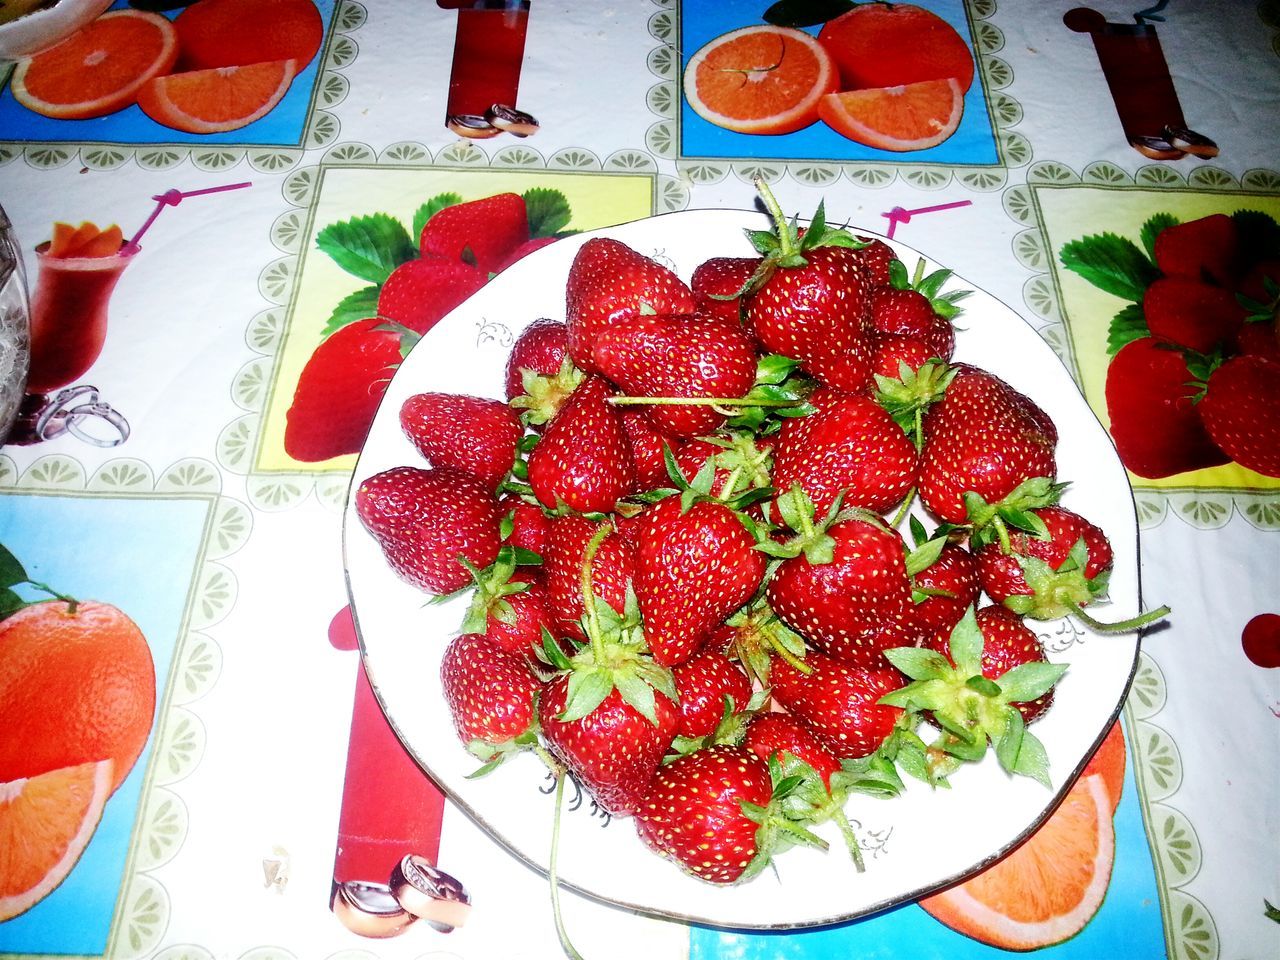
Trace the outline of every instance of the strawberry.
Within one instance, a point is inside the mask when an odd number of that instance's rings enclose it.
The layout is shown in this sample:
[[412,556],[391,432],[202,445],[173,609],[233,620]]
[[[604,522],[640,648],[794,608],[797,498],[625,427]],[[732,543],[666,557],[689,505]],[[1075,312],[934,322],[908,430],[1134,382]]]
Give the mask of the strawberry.
[[1196,280],[1175,276],[1156,279],[1147,288],[1143,297],[1142,308],[1151,337],[1205,354],[1222,345],[1233,345],[1244,323],[1245,311],[1228,290]]
[[1238,270],[1239,242],[1235,221],[1228,215],[1215,214],[1184,223],[1167,226],[1157,234],[1153,247],[1154,258],[1161,272],[1170,277],[1181,277],[1197,281],[1206,280],[1224,286],[1230,286]]
[[1280,362],[1280,315],[1253,322],[1246,322],[1237,337],[1237,345],[1241,354],[1261,357],[1276,362]]
[[914,371],[918,370],[929,360],[935,357],[935,352],[929,343],[916,337],[899,334],[883,333],[876,333],[874,337],[873,375],[894,379],[900,378],[902,365]]
[[535,496],[550,510],[563,506],[582,512],[610,512],[618,500],[634,490],[635,469],[629,441],[619,414],[606,400],[613,392],[603,378],[592,376],[584,380],[570,395],[528,457],[528,479]]
[[[761,490],[770,486],[770,474],[775,438],[768,436],[755,436],[745,432],[733,432],[690,440],[683,444],[675,454],[676,463],[681,475],[691,483],[697,479],[699,472],[705,469],[709,461],[712,465],[712,480],[706,494],[718,500],[727,501],[753,490]],[[758,512],[753,505],[750,512],[755,517]]]
[[474,568],[484,568],[495,561],[499,548],[500,511],[492,491],[471,475],[449,467],[419,468],[404,466],[388,469],[364,480],[354,493],[358,518],[378,542],[390,566],[400,577],[428,592],[440,595],[456,591],[472,583],[472,574],[458,559],[465,558]]
[[681,445],[679,440],[655,424],[643,409],[636,407],[622,407],[620,416],[629,441],[636,470],[636,490],[642,492],[664,484],[668,480],[664,448],[675,450]]
[[552,521],[540,506],[528,502],[513,494],[508,494],[500,498],[500,508],[503,513],[502,529],[505,532],[501,542],[543,557],[546,550]]
[[367,318],[345,325],[323,340],[303,366],[286,419],[283,446],[292,459],[304,462],[321,462],[341,455],[359,453],[391,377],[418,338],[414,332],[377,318]]
[[[562,516],[552,520],[542,566],[551,614],[557,626],[556,633],[581,639],[586,636],[580,622],[584,614],[582,576],[586,549],[601,524],[578,516]],[[597,546],[591,565],[591,592],[619,613],[624,611],[634,575],[635,545],[616,532],[610,532]]]
[[468,633],[452,638],[442,657],[440,671],[443,693],[459,737],[472,753],[487,761],[500,760],[507,754],[534,743],[536,738],[536,701],[542,685],[525,657],[506,651],[489,637]]
[[908,569],[911,574],[914,619],[920,624],[922,634],[928,636],[941,631],[948,634],[963,615],[965,610],[977,602],[981,589],[977,559],[961,545],[947,542],[942,545],[936,559],[919,570],[912,570],[912,556],[908,555]]
[[[619,322],[596,332],[592,352],[593,366],[624,390],[638,398],[740,399],[750,391],[756,378],[756,353],[753,341],[740,327],[710,323],[692,322],[688,316],[643,315]],[[660,428],[681,439],[713,432],[729,417],[709,404],[653,404],[643,406],[648,416]]]
[[575,365],[589,372],[599,372],[594,365],[593,350],[598,332],[641,315],[642,303],[657,314],[688,314],[694,309],[694,298],[686,285],[671,270],[620,242],[609,238],[593,238],[586,241],[575,256],[568,275],[566,291],[566,317],[569,353]]
[[518,418],[506,404],[492,399],[440,393],[420,393],[407,398],[400,408],[399,418],[402,431],[431,465],[453,467],[471,474],[490,488],[495,488],[509,475],[517,456],[517,446],[524,432]]
[[525,201],[519,194],[503,193],[477,200],[450,205],[435,212],[423,226],[419,239],[419,247],[423,257],[433,256],[470,264],[486,275],[501,269],[518,249],[531,238]]
[[532,238],[522,243],[511,252],[498,266],[494,268],[494,272],[501,272],[530,254],[554,242],[559,238],[555,236],[542,236]]
[[1055,450],[1058,431],[1048,416],[1031,400],[988,371],[961,364],[941,399],[926,411],[923,422],[924,439],[918,489],[923,504],[937,517],[951,523],[964,523],[968,514],[964,494],[974,492],[989,504],[998,504],[1032,478],[1053,478],[1056,473]]
[[880,704],[880,699],[900,686],[903,676],[894,668],[870,669],[853,666],[811,650],[803,661],[810,671],[806,674],[779,657],[770,668],[773,696],[815,735],[821,744],[839,759],[864,758],[875,752],[893,731],[903,711],[900,707]]
[[773,486],[784,493],[798,485],[812,502],[816,513],[824,514],[843,493],[842,505],[883,512],[898,506],[916,481],[918,457],[915,445],[885,409],[869,397],[822,390],[809,400],[820,409],[806,416],[789,419],[782,426],[773,454]]
[[893,334],[913,337],[925,343],[931,350],[930,355],[948,361],[954,351],[955,335],[950,321],[937,313],[927,297],[913,289],[899,289],[892,286],[883,286],[874,289],[872,296],[872,325],[879,334]]
[[858,235],[857,240],[866,245],[857,250],[858,258],[863,265],[869,281],[874,288],[891,283],[891,264],[898,258],[890,246],[881,240]]
[[678,729],[679,736],[694,739],[707,737],[714,733],[726,713],[726,697],[730,701],[734,712],[741,712],[751,699],[752,689],[750,681],[742,669],[721,652],[705,649],[692,658],[671,668],[679,698],[680,721]]
[[1194,388],[1188,385],[1194,381],[1184,356],[1178,351],[1163,347],[1154,338],[1141,338],[1123,346],[1108,366],[1105,393],[1111,435],[1120,459],[1128,470],[1141,477],[1153,479],[1228,462],[1230,458],[1219,449],[1210,437],[1193,402]]
[[544,628],[555,629],[555,623],[550,612],[546,588],[536,579],[537,574],[528,567],[517,567],[514,548],[501,548],[495,563],[484,571],[472,570],[476,588],[460,630],[464,633],[482,633],[507,652],[530,656],[542,645]]
[[1222,451],[1242,466],[1267,476],[1280,477],[1280,363],[1260,356],[1238,356],[1221,363],[1208,377],[1203,396],[1196,408],[1208,434]]
[[527,370],[537,375],[554,376],[560,371],[567,354],[567,328],[563,322],[544,318],[533,321],[516,339],[508,356],[505,369],[505,387],[507,400],[512,400],[527,392],[523,372]]
[[825,786],[830,789],[831,777],[841,770],[840,760],[802,723],[788,714],[774,711],[755,714],[747,723],[742,745],[764,760],[784,752],[793,755],[809,765],[821,778]]
[[695,304],[695,312],[701,316],[725,321],[735,325],[741,325],[743,321],[744,302],[740,294],[761,262],[758,257],[716,257],[703,262],[696,267],[690,279],[690,285]]
[[377,311],[380,317],[391,319],[420,334],[424,334],[445,316],[487,283],[487,273],[460,261],[426,257],[407,261],[394,269],[383,284],[378,296]]
[[645,638],[656,662],[669,667],[691,658],[701,647],[709,634],[752,596],[761,583],[765,570],[765,556],[755,549],[755,540],[738,515],[722,503],[696,501],[686,508],[682,496],[669,496],[646,508],[641,515],[636,558],[635,590],[644,623]]

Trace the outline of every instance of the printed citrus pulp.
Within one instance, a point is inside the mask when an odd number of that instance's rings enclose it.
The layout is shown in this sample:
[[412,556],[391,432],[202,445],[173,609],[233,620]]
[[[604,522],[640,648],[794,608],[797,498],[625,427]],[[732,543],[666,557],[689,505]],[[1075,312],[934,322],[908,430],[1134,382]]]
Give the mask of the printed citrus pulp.
[[736,132],[758,134],[785,134],[805,127],[817,120],[819,99],[837,89],[838,77],[830,57],[812,36],[795,29],[769,26],[752,26],[729,32],[711,41],[691,57],[684,74],[685,95],[691,107],[709,122]]
[[138,97],[138,104],[146,114],[160,124],[189,133],[215,133],[239,129],[263,117],[284,97],[296,73],[296,61],[290,59],[256,63],[244,66],[219,67],[157,77],[144,87]]
[[181,47],[180,68],[185,71],[222,67],[241,66],[273,60],[294,59],[299,71],[305,68],[318,51],[323,39],[323,21],[315,4],[310,0],[203,0],[184,8],[174,21]]
[[829,52],[840,73],[843,89],[877,88],[955,77],[964,93],[970,88],[974,74],[974,58],[968,46],[955,28],[933,12],[911,4],[861,3],[845,13],[825,23],[819,32],[818,39]]
[[55,119],[86,119],[114,113],[132,104],[147,81],[172,69],[178,54],[177,34],[169,20],[157,14],[133,10],[110,11],[57,45],[18,64],[10,84],[16,99],[30,110]]
[[853,90],[826,95],[819,101],[818,114],[823,121],[845,137],[868,146],[896,152],[919,150],[940,144],[954,133],[959,125],[963,111],[963,91],[955,77],[888,87]]
[[68,875],[92,837],[112,788],[114,762],[108,759],[55,770],[30,778],[0,783],[0,922],[19,915],[49,894]]

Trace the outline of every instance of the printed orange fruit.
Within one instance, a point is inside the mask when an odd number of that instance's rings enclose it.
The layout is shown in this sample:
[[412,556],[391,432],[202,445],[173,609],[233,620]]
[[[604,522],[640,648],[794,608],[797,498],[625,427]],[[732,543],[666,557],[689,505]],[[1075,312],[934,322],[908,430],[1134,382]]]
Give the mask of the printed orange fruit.
[[294,59],[299,72],[304,69],[318,51],[323,40],[324,28],[320,13],[313,0],[202,0],[185,8],[174,20],[179,40],[181,68],[185,71],[222,67],[241,66],[267,61]]
[[1127,755],[1124,734],[1118,719],[1112,726],[1082,772],[1082,777],[1092,774],[1099,774],[1106,783],[1108,794],[1111,798],[1113,815],[1122,795]]
[[280,60],[178,73],[156,78],[147,84],[138,95],[138,106],[152,119],[165,126],[185,132],[201,134],[231,131],[244,127],[269,113],[286,94],[296,73],[295,60]]
[[824,96],[819,103],[818,116],[829,126],[845,137],[868,146],[895,152],[922,150],[940,144],[952,135],[958,127],[963,113],[963,92],[954,77],[895,86],[847,91]]
[[114,763],[109,759],[55,770],[27,779],[0,783],[0,923],[26,911],[58,886],[74,866],[93,835],[111,791]]
[[1099,909],[1109,885],[1115,846],[1112,805],[1105,781],[1099,774],[1080,777],[1057,808],[1037,831],[1005,858],[966,881],[918,902],[926,911],[948,926],[983,943],[1010,950],[1030,950],[1058,943],[1078,933]]
[[114,759],[112,791],[124,780],[140,754],[150,732],[155,706],[155,670],[149,645],[137,625],[116,607],[88,600],[74,604],[53,599],[23,608],[0,622],[0,776],[0,783],[38,776],[56,769],[104,759]]
[[775,135],[793,132],[815,123],[821,98],[837,89],[838,76],[831,58],[812,36],[797,29],[760,24],[731,31],[708,42],[689,59],[683,75],[684,92],[691,109],[713,124],[739,133]]
[[969,47],[955,28],[933,12],[911,4],[863,3],[825,23],[817,37],[831,55],[841,75],[842,89],[885,87],[956,77],[963,93],[968,91],[974,76],[974,57]]
[[30,110],[55,119],[86,119],[112,114],[133,104],[144,83],[172,69],[178,54],[177,34],[169,20],[158,14],[128,9],[107,12],[58,44],[19,63],[10,82],[15,99]]

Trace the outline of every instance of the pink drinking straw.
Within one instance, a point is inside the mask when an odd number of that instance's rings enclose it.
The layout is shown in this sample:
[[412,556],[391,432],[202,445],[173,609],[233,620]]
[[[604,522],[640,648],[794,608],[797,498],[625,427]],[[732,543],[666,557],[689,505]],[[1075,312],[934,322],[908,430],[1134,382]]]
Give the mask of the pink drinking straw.
[[171,189],[160,195],[150,198],[158,203],[135,235],[122,246],[122,252],[135,253],[140,249],[140,240],[166,206],[177,206],[183,199],[248,187],[253,184],[247,181],[188,191],[182,191]]
[[968,200],[958,201],[909,210],[896,206],[889,211],[881,214],[881,215],[889,220],[889,226],[886,234],[887,238],[892,239],[898,225],[909,223],[913,215],[929,213],[971,205],[972,201]]

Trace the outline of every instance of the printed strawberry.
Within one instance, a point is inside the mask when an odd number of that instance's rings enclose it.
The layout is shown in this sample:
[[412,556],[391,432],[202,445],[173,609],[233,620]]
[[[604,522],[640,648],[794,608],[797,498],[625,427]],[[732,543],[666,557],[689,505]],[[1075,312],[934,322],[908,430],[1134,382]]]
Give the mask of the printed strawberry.
[[721,652],[705,649],[692,658],[672,668],[679,701],[680,718],[678,736],[693,739],[708,737],[716,731],[727,710],[726,697],[735,712],[744,710],[752,697],[752,686],[745,672]]
[[[580,622],[584,615],[582,578],[586,549],[600,529],[602,523],[571,515],[556,518],[552,521],[542,567],[551,614],[556,624],[556,633],[582,639],[586,636]],[[591,565],[591,592],[620,614],[625,610],[635,569],[635,545],[615,531],[608,531],[596,546]]]
[[1280,362],[1280,314],[1254,322],[1246,322],[1237,337],[1237,346],[1241,354],[1260,357],[1276,362]]
[[342,455],[359,453],[391,377],[418,338],[416,333],[380,319],[370,317],[345,325],[322,341],[303,367],[286,418],[283,446],[292,459],[304,462],[320,462]]
[[503,271],[530,254],[554,242],[559,238],[555,236],[541,236],[531,238],[518,246],[494,269],[495,273]]
[[1219,285],[1230,287],[1238,271],[1239,244],[1236,224],[1232,217],[1222,214],[1215,214],[1187,222],[1167,226],[1155,236],[1153,248],[1154,259],[1161,272],[1169,277],[1181,277],[1198,281],[1207,279]]
[[810,672],[804,673],[783,659],[776,660],[770,669],[774,698],[807,727],[830,752],[840,759],[865,758],[875,752],[893,732],[903,711],[900,707],[882,704],[880,699],[901,686],[903,676],[891,667],[873,670],[850,665],[811,650],[803,660]]
[[445,316],[487,283],[487,274],[471,265],[458,261],[432,257],[409,260],[394,269],[383,284],[377,298],[378,316],[392,320],[420,334],[425,334]]
[[1227,360],[1215,368],[1209,376],[1203,394],[1196,408],[1208,434],[1221,450],[1239,464],[1267,476],[1280,477],[1280,363],[1260,356],[1239,356]]
[[858,258],[863,265],[869,281],[873,287],[883,286],[891,283],[891,265],[897,258],[896,254],[890,246],[881,240],[863,236],[857,236],[856,240],[866,245],[857,250]]
[[655,424],[641,407],[621,407],[620,416],[629,441],[636,470],[636,490],[642,492],[665,484],[667,480],[667,470],[664,448],[677,449],[681,444],[677,438]]
[[[592,353],[593,366],[634,398],[655,401],[642,404],[646,413],[656,426],[679,438],[689,438],[717,430],[729,417],[710,403],[713,397],[731,401],[746,397],[756,381],[756,353],[753,341],[741,327],[693,321],[687,316],[642,315],[596,331]],[[691,399],[702,403],[673,403],[674,399]]]
[[941,399],[925,412],[918,491],[924,506],[937,517],[950,523],[964,523],[968,517],[964,495],[971,491],[993,506],[999,504],[1033,478],[1053,478],[1056,473],[1055,450],[1058,432],[1052,421],[1032,400],[991,373],[972,366],[960,365]]
[[535,320],[518,335],[508,356],[504,373],[506,397],[509,401],[527,393],[524,372],[530,370],[533,374],[552,377],[560,372],[567,354],[567,328],[563,322],[543,318]]
[[452,638],[442,657],[440,671],[443,693],[459,737],[471,753],[486,762],[486,770],[513,752],[534,746],[537,742],[536,701],[542,685],[526,658],[505,650],[490,638],[470,633]]
[[554,630],[555,624],[550,612],[546,589],[536,578],[537,574],[528,567],[518,567],[515,548],[503,546],[492,566],[484,570],[472,569],[475,588],[468,610],[460,629],[461,633],[482,633],[505,651],[531,657],[542,645],[544,629]]
[[507,494],[500,498],[500,509],[503,515],[501,526],[503,532],[502,543],[541,556],[545,555],[552,521],[540,506],[528,502],[513,494]]
[[784,493],[798,485],[811,500],[816,514],[824,514],[843,494],[842,505],[882,512],[896,508],[915,484],[919,457],[914,443],[886,410],[868,396],[821,390],[809,399],[819,409],[806,416],[785,420],[773,452],[773,486]]
[[1011,774],[1028,776],[1049,787],[1047,754],[1042,744],[1025,726],[1039,717],[1051,702],[1052,689],[1067,665],[1047,663],[1038,639],[1022,622],[1020,617],[1004,607],[987,607],[976,615],[971,608],[954,628],[942,649],[910,647],[889,651],[888,656],[913,682],[881,698],[880,703],[927,714],[942,732],[928,751],[929,763],[936,774],[949,772],[964,762],[976,762],[983,758],[991,744],[1002,767]]
[[440,393],[421,393],[408,397],[400,408],[399,418],[402,431],[431,465],[452,467],[470,473],[490,488],[496,488],[510,473],[517,456],[517,446],[524,432],[518,418],[505,403],[492,399]]
[[689,314],[695,309],[693,295],[685,284],[671,270],[620,242],[609,238],[593,238],[586,241],[575,256],[568,275],[566,291],[566,318],[569,354],[576,365],[589,372],[599,372],[594,365],[593,350],[598,333],[641,315],[643,303],[656,314]]
[[723,504],[701,500],[686,505],[684,496],[669,496],[644,509],[639,527],[634,586],[644,624],[645,638],[656,662],[670,667],[687,660],[700,650],[709,634],[754,594],[764,577],[766,557],[755,549],[756,542],[737,512]]
[[740,293],[754,274],[759,264],[759,258],[717,257],[702,262],[695,269],[690,280],[690,287],[695,301],[695,311],[698,315],[739,325],[743,323],[744,303]]
[[515,251],[531,239],[525,200],[519,194],[503,193],[481,199],[446,206],[432,214],[423,227],[419,237],[419,247],[423,257],[438,257],[468,264],[479,269],[485,276],[502,268]]
[[1221,451],[1210,437],[1193,402],[1195,387],[1189,386],[1195,379],[1188,368],[1186,359],[1180,352],[1164,347],[1153,338],[1145,337],[1126,344],[1113,358],[1107,370],[1105,393],[1111,435],[1120,459],[1128,470],[1140,477],[1154,479],[1229,462],[1229,456]]
[[500,510],[492,491],[471,475],[449,467],[417,468],[400,465],[363,480],[354,494],[358,518],[379,544],[390,566],[400,577],[430,593],[444,595],[471,584],[473,575],[458,559],[465,558],[474,568],[485,568],[497,558],[500,536]]
[[1158,278],[1148,286],[1143,298],[1142,308],[1151,337],[1205,354],[1222,345],[1233,345],[1244,323],[1245,311],[1228,290],[1201,281],[1178,276]]
[[549,510],[564,507],[581,512],[610,512],[618,500],[634,490],[635,470],[630,443],[618,412],[606,400],[613,395],[608,382],[598,376],[585,379],[570,395],[528,457],[528,479],[535,496]]

